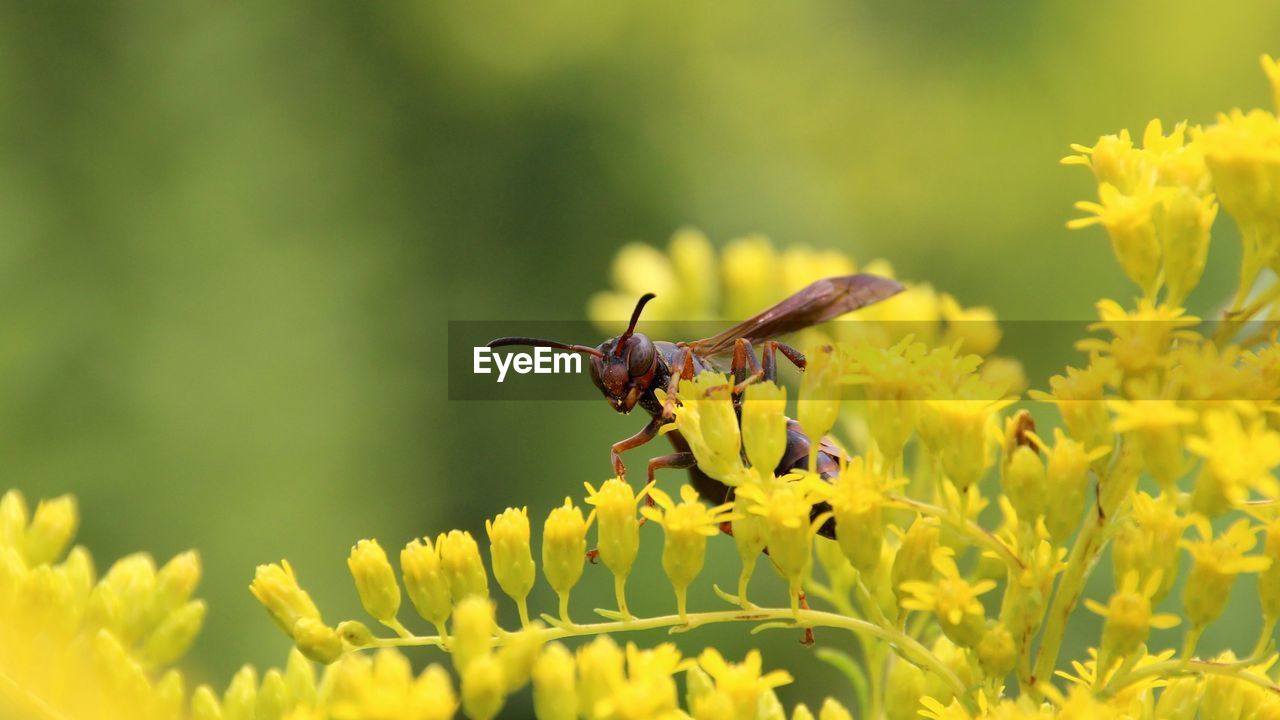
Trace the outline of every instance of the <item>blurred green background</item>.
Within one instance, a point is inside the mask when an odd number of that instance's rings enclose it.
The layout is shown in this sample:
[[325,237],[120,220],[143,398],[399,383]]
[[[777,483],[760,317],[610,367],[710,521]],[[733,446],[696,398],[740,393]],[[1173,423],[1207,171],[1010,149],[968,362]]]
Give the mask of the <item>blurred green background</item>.
[[[389,547],[457,525],[483,535],[483,517],[525,502],[538,522],[558,499],[608,475],[606,445],[640,426],[596,403],[449,403],[444,366],[447,320],[581,319],[587,295],[609,284],[609,258],[625,240],[664,243],[677,226],[694,224],[719,243],[747,231],[893,261],[899,272],[1016,319],[1088,318],[1098,296],[1132,296],[1100,231],[1066,232],[1071,202],[1094,192],[1086,172],[1057,166],[1068,145],[1150,119],[1208,121],[1217,110],[1268,103],[1257,54],[1280,51],[1280,4],[1260,0],[1205,7],[1192,2],[801,2],[754,8],[703,3],[587,3],[550,0],[538,3],[6,3],[0,7],[0,453],[5,481],[34,497],[73,491],[85,515],[80,537],[103,564],[140,548],[164,558],[190,546],[204,553],[209,622],[192,655],[197,677],[223,685],[239,662],[280,663],[288,644],[245,590],[256,564],[288,556],[330,620],[360,615],[343,558],[354,539],[374,535]],[[789,700],[842,691],[834,676],[785,633],[765,638],[767,666],[789,665],[801,679]],[[1235,270],[1234,228],[1222,217],[1208,275],[1191,308],[1204,312],[1231,288]],[[649,555],[633,581],[633,610],[652,613],[670,607],[666,589],[644,594],[659,564]],[[574,604],[579,615],[610,600],[604,569],[592,570]],[[681,639],[691,649],[715,639],[734,658],[753,640],[734,628]],[[738,567],[730,544],[713,542],[709,579],[727,585]],[[534,604],[551,607],[540,584]],[[759,594],[782,591],[762,579]]]

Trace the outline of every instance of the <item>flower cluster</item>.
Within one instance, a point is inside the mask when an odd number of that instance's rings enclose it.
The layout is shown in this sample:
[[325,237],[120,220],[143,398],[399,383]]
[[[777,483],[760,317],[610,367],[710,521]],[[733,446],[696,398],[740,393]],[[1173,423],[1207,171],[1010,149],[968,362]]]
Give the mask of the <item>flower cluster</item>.
[[[87,551],[66,550],[76,525],[75,504],[63,497],[30,510],[15,492],[0,503],[0,710],[24,716],[119,717],[280,718],[495,718],[523,692],[540,718],[908,719],[1280,718],[1280,675],[1273,638],[1280,610],[1280,348],[1251,323],[1276,312],[1280,283],[1258,287],[1264,269],[1280,270],[1280,121],[1267,110],[1225,113],[1208,127],[1148,125],[1139,147],[1127,132],[1105,136],[1066,160],[1092,170],[1099,194],[1072,227],[1101,225],[1140,296],[1130,305],[1102,299],[1079,362],[1030,395],[1034,408],[1018,407],[1023,381],[1017,364],[990,356],[1001,333],[992,316],[920,286],[861,314],[862,321],[807,335],[807,364],[788,420],[789,388],[762,380],[739,385],[711,370],[677,384],[660,432],[680,435],[703,473],[674,493],[613,477],[543,512],[511,507],[487,521],[483,539],[459,529],[411,540],[394,556],[373,539],[358,540],[347,560],[358,599],[385,634],[356,619],[326,620],[287,561],[259,566],[250,589],[295,647],[283,671],[241,670],[221,697],[205,686],[188,696],[173,664],[198,630],[205,605],[191,598],[200,564],[189,552],[158,568],[144,555],[125,557],[97,581]],[[818,277],[856,269],[842,254],[775,249],[760,237],[734,241],[718,257],[703,236],[684,230],[665,254],[638,244],[622,249],[617,290],[592,299],[590,313],[600,322],[627,315],[638,291],[658,291],[657,316],[720,319],[745,316]],[[857,651],[843,647],[847,633],[821,632],[816,654],[849,677],[839,696],[785,710],[775,691],[793,678],[752,651],[738,663],[711,647],[687,658],[671,644],[621,646],[615,637],[657,628],[679,633],[712,623],[749,624],[753,631],[834,628],[858,636]],[[1218,203],[1240,228],[1244,244],[1239,289],[1221,322],[1211,327],[1183,307],[1203,274]],[[1223,616],[1242,576],[1255,576],[1258,640],[1252,648],[1201,656],[1201,640]],[[626,602],[642,545],[660,535],[670,614],[638,617]],[[688,588],[703,582],[707,546],[732,541],[741,562],[736,595],[715,588],[723,605],[690,608]],[[611,578],[617,605],[591,618],[572,599],[576,587]],[[1068,623],[1088,610],[1103,619],[1090,649],[1062,658]],[[785,597],[747,596],[761,557],[786,583]],[[1105,558],[1114,570],[1109,592],[1085,598],[1086,581]],[[449,658],[415,673],[401,648],[421,646]],[[529,598],[539,581],[554,590],[559,606],[531,613]],[[498,601],[511,603],[519,624],[498,625]],[[1280,98],[1280,68],[1267,57],[1263,65]],[[1032,409],[1061,423],[1039,430]],[[792,444],[801,433],[811,440],[807,454]]]

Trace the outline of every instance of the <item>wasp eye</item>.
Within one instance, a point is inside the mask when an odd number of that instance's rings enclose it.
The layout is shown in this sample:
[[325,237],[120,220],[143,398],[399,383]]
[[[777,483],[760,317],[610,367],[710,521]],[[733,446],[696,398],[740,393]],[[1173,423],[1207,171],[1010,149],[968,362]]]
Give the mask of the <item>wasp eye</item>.
[[637,333],[628,342],[629,349],[628,358],[628,372],[633,377],[645,376],[652,369],[655,359],[655,348],[652,342],[647,336]]

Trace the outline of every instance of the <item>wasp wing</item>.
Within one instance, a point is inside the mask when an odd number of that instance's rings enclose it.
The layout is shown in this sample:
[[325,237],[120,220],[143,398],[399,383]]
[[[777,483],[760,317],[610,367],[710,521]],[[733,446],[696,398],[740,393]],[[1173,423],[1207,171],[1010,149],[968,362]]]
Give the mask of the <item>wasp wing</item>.
[[731,350],[737,339],[744,338],[754,343],[788,334],[838,317],[854,310],[879,302],[904,290],[903,286],[891,279],[869,274],[856,274],[819,280],[754,316],[712,337],[689,343],[694,352],[703,356],[711,356]]

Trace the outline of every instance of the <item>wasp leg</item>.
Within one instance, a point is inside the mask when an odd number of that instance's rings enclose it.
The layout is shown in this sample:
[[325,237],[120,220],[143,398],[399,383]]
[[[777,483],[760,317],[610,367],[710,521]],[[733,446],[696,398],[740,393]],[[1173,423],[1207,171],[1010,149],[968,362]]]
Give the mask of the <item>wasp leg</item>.
[[655,471],[661,469],[685,469],[696,466],[697,462],[693,452],[680,452],[659,456],[651,459],[648,464],[647,482],[653,485]]
[[625,466],[622,461],[620,454],[625,451],[639,447],[647,443],[657,436],[661,423],[658,418],[654,418],[643,428],[633,436],[615,443],[611,447],[611,461],[616,477],[625,478]]
[[755,357],[753,348],[749,340],[745,338],[738,338],[735,343],[731,369],[734,379],[733,393],[735,401],[739,400],[746,387],[760,380],[766,376],[764,371]]
[[679,372],[672,372],[666,388],[666,397],[660,417],[669,421],[674,415],[673,411],[676,398],[676,391],[680,380],[691,380],[694,376],[694,366],[692,352],[686,347],[680,347],[678,355],[674,364],[680,368]]
[[807,361],[803,354],[791,347],[779,342],[770,340],[764,344],[763,361],[765,379],[771,381],[776,380],[777,364],[776,355],[779,351],[798,368],[803,371],[806,367]]

